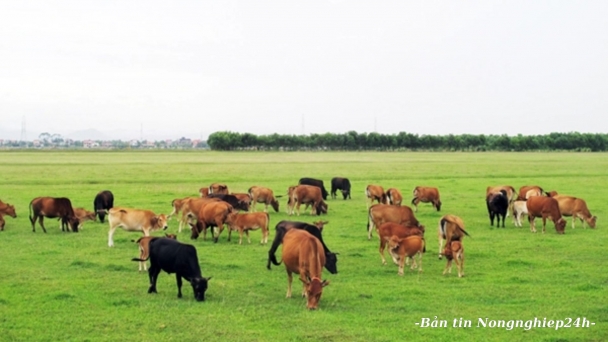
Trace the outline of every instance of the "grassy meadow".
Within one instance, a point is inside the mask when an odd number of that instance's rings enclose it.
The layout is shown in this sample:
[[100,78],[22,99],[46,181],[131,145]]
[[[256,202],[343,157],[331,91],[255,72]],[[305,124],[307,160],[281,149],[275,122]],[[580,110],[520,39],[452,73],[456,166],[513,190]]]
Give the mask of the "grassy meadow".
[[[606,205],[608,158],[606,154],[576,153],[281,153],[158,152],[60,152],[26,152],[0,151],[0,200],[16,205],[17,219],[6,217],[6,229],[0,233],[0,341],[404,341],[608,341],[608,294]],[[93,198],[98,191],[108,189],[114,193],[116,206],[150,209],[158,213],[170,213],[172,199],[198,195],[198,189],[213,182],[225,182],[233,192],[244,192],[252,185],[268,186],[281,195],[302,176],[324,179],[328,191],[332,176],[348,177],[352,184],[352,200],[330,199],[324,238],[331,251],[338,252],[338,274],[323,273],[331,283],[324,291],[318,311],[306,311],[299,281],[294,278],[294,299],[285,299],[287,279],[283,265],[266,270],[267,246],[259,245],[260,231],[251,232],[252,244],[238,245],[238,233],[228,243],[226,230],[215,245],[211,239],[191,241],[189,231],[182,231],[178,240],[196,245],[203,276],[212,276],[205,302],[195,302],[190,284],[184,283],[184,298],[178,300],[174,275],[159,274],[158,294],[147,294],[148,275],[137,271],[138,264],[129,259],[138,256],[137,246],[130,241],[141,235],[118,229],[114,235],[115,247],[107,247],[108,223],[87,222],[80,233],[63,233],[55,220],[46,219],[47,235],[38,225],[34,234],[28,219],[28,203],[36,196],[70,197],[74,206],[92,209]],[[408,205],[415,185],[438,186],[442,196],[442,212],[437,212],[428,204],[420,204],[417,217],[426,227],[427,249],[420,274],[406,269],[405,276],[397,276],[397,265],[381,265],[376,234],[368,241],[366,231],[365,186],[372,183],[400,189]],[[551,221],[545,234],[532,234],[526,221],[523,228],[516,228],[509,216],[505,229],[491,228],[484,201],[485,187],[499,184],[521,185],[533,184],[585,199],[591,212],[598,217],[597,229],[572,229],[569,217],[565,235],[557,235]],[[472,238],[465,238],[465,277],[458,279],[455,267],[449,276],[441,275],[446,261],[437,259],[437,221],[448,212],[462,217]],[[478,319],[501,320],[563,320],[580,318],[596,324],[583,328],[532,328],[478,327]],[[288,218],[283,197],[279,213],[271,212],[271,241],[276,222]],[[420,328],[423,318],[447,320],[448,328]],[[452,328],[452,320],[462,318],[473,322],[470,328]],[[298,220],[309,222],[318,219],[303,211]],[[170,220],[168,232],[177,233],[177,220]]]

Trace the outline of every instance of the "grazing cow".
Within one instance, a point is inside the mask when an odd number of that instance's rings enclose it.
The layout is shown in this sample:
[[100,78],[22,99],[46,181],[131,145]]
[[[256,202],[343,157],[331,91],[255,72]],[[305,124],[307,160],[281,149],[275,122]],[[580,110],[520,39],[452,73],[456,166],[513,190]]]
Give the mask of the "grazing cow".
[[2,214],[0,214],[0,231],[4,231],[5,223],[5,221]]
[[298,183],[300,185],[307,185],[314,186],[318,187],[321,191],[322,197],[323,200],[327,200],[328,194],[322,180],[311,178],[301,178]]
[[167,223],[167,218],[165,214],[156,215],[153,211],[118,207],[115,207],[109,210],[109,223],[108,246],[113,247],[114,246],[113,235],[117,227],[120,227],[127,231],[136,231],[143,232],[144,236],[150,236],[150,232],[162,229],[165,230],[168,228]]
[[[201,232],[203,232],[203,240],[206,240],[207,228],[211,228],[211,232],[214,237],[214,242],[218,243],[219,236],[222,232],[224,228],[224,224],[229,214],[235,210],[229,203],[221,201],[217,202],[209,202],[202,205],[197,216],[196,224],[192,228],[191,239],[197,239]],[[213,234],[213,227],[218,227],[218,235]]]
[[[196,249],[193,245],[184,244],[172,239],[155,237],[150,240],[149,245],[149,258],[151,263],[149,271],[150,286],[147,293],[157,293],[156,286],[158,275],[162,269],[169,274],[175,273],[178,291],[178,298],[182,297],[181,287],[183,278],[190,283],[193,289],[194,296],[197,301],[205,301],[205,293],[208,287],[208,282],[212,277],[203,278],[201,272],[197,255]],[[137,258],[132,258],[133,261],[145,261],[148,259]]]
[[438,189],[434,187],[429,187],[417,186],[413,191],[414,198],[412,199],[411,204],[415,206],[415,211],[417,212],[418,203],[422,202],[425,203],[432,203],[432,206],[439,212],[441,207],[440,195]]
[[229,194],[228,186],[224,184],[216,183],[212,183],[209,187],[209,191],[208,193],[209,195],[214,194]]
[[96,221],[96,213],[91,211],[87,211],[86,209],[82,208],[73,208],[73,211],[75,216],[78,220],[78,229],[81,230],[85,221]]
[[386,192],[385,196],[386,200],[385,204],[394,205],[400,206],[402,203],[402,196],[399,190],[395,188],[389,188]]
[[542,233],[545,233],[546,219],[549,218],[554,222],[555,228],[558,234],[564,234],[564,230],[566,222],[562,217],[559,209],[559,205],[556,199],[550,197],[540,196],[535,196],[528,199],[527,201],[528,219],[530,223],[530,228],[532,232],[536,233],[534,221],[536,217],[542,217],[543,225]]
[[368,209],[368,223],[367,227],[368,235],[368,239],[371,239],[372,233],[375,227],[377,227],[386,222],[392,222],[410,227],[417,227],[424,231],[424,228],[416,218],[411,208],[407,206],[397,206],[382,204],[375,204]]
[[49,197],[37,197],[32,200],[29,205],[30,215],[29,219],[32,225],[33,232],[35,232],[35,224],[38,219],[40,224],[46,234],[46,230],[43,224],[44,217],[51,218],[60,218],[62,231],[69,231],[70,227],[73,232],[77,232],[79,223],[77,218],[75,217],[71,201],[67,198],[63,197],[59,198]]
[[0,200],[0,230],[4,230],[5,222],[5,221],[3,217],[5,215],[12,216],[10,217],[15,218],[17,217],[16,212],[14,206],[7,203],[5,203]]
[[275,237],[268,254],[267,268],[270,270],[271,261],[275,265],[280,265],[275,256],[276,251],[281,243],[286,232],[292,229],[300,229],[305,230],[317,238],[322,244],[325,254],[325,267],[331,274],[337,274],[337,253],[332,253],[323,241],[322,234],[323,227],[329,222],[323,221],[314,222],[314,225],[303,222],[291,221],[287,221],[283,220],[278,223],[275,228]]
[[578,217],[582,222],[584,229],[586,222],[591,228],[595,228],[596,224],[597,216],[592,216],[590,212],[587,207],[586,202],[582,199],[570,196],[562,195],[554,195],[553,198],[557,200],[561,214],[564,216],[572,216],[572,228],[575,229],[575,222]]
[[394,261],[397,261],[399,266],[398,275],[403,276],[404,274],[404,266],[407,258],[411,258],[413,262],[412,263],[411,269],[418,267],[418,272],[422,272],[422,255],[425,249],[425,242],[423,237],[416,235],[414,235],[402,238],[396,235],[393,235],[388,242],[389,251]]
[[464,248],[461,241],[456,240],[451,242],[443,251],[443,255],[445,255],[447,260],[446,266],[443,272],[443,276],[447,273],[451,273],[452,265],[452,261],[455,261],[458,271],[458,277],[464,276],[464,270],[463,272],[464,262]]
[[291,298],[292,292],[291,290],[293,277],[292,274],[297,273],[303,284],[303,288],[302,297],[306,297],[307,301],[307,309],[312,310],[317,309],[322,293],[324,287],[330,284],[328,280],[321,280],[323,267],[325,263],[325,256],[323,252],[323,247],[318,239],[306,231],[297,229],[291,229],[285,233],[283,238],[282,259],[286,269],[288,278],[288,285],[286,298]]
[[[148,260],[149,256],[149,244],[152,239],[158,237],[149,236],[140,237],[137,241],[131,240],[132,242],[136,242],[138,245],[140,253],[139,260]],[[139,273],[143,270],[146,271],[147,269],[145,261],[139,261]],[[177,236],[174,234],[165,234],[165,238],[168,238],[176,240]]]
[[524,214],[528,215],[527,204],[525,200],[518,200],[513,202],[513,217],[515,221],[515,226],[520,227],[522,227],[522,224],[521,219]]
[[297,215],[300,216],[300,204],[310,204],[312,207],[311,211],[311,215],[321,215],[322,213],[326,214],[328,209],[328,205],[324,202],[322,196],[320,187],[309,185],[299,185],[294,188],[291,197],[291,210],[290,215],[293,214],[294,205],[297,211]]
[[[381,256],[382,264],[385,265],[386,261],[384,256],[384,252],[385,248],[391,237],[396,236],[400,238],[404,238],[415,235],[422,237],[424,237],[424,231],[418,227],[411,227],[392,222],[387,222],[378,226],[378,234],[380,242],[379,248],[379,252]],[[394,264],[398,264],[398,260],[393,257]]]
[[384,191],[382,186],[378,185],[368,185],[365,191],[367,200],[366,201],[366,202],[368,210],[375,200],[379,204],[387,202],[386,201],[386,195]]
[[446,243],[446,246],[453,241],[462,241],[465,235],[470,236],[466,230],[464,229],[465,227],[463,220],[460,217],[450,214],[445,215],[439,220],[438,231],[439,249],[438,247],[439,255],[439,259],[441,259],[442,255],[441,251],[443,250],[444,243]]
[[486,199],[486,203],[488,212],[490,218],[491,226],[493,225],[495,217],[497,221],[497,228],[500,227],[500,219],[502,216],[502,227],[505,228],[505,218],[508,210],[509,204],[506,190],[501,190],[497,193],[490,193]]
[[264,212],[268,212],[268,205],[271,205],[275,211],[275,212],[279,212],[279,203],[276,199],[271,189],[264,187],[257,186],[253,186],[247,190],[251,198],[252,204],[251,211],[255,212],[255,207],[257,203],[264,203],[265,207]]
[[[179,227],[178,232],[181,232],[182,226],[188,225],[190,223],[190,219],[193,218],[196,220],[201,207],[205,204],[211,202],[221,202],[220,198],[215,198],[205,197],[203,198],[190,197],[182,199],[180,209],[174,211],[178,212],[181,211],[182,215],[180,219]],[[174,200],[173,205],[180,204]]]
[[250,210],[251,202],[251,196],[248,194],[250,193],[231,193],[230,195],[234,196],[239,201],[244,202],[242,203],[247,203],[247,206]]
[[506,216],[508,217],[510,212],[512,213],[513,209],[512,206],[513,202],[517,199],[517,195],[516,191],[514,187],[509,185],[500,185],[498,186],[488,186],[486,190],[486,199],[490,194],[494,193],[498,193],[502,190],[505,190],[506,192],[509,203],[509,209],[507,212]]
[[351,193],[350,195],[351,186],[350,182],[348,178],[337,177],[333,177],[331,181],[331,193],[332,199],[335,199],[337,190],[341,190],[343,197],[344,200],[349,199],[351,199]]
[[249,196],[247,194],[247,200],[241,200],[236,197],[236,196],[228,194],[214,194],[209,194],[208,198],[216,198],[229,204],[236,210],[249,211],[250,206],[249,202],[250,202]]
[[[518,200],[526,200],[530,197],[533,196],[539,196],[543,194],[544,193],[543,189],[539,186],[535,185],[528,185],[520,187],[518,194]],[[530,191],[533,190],[535,191]]]
[[237,230],[239,233],[239,244],[242,244],[243,231],[246,233],[249,245],[251,242],[249,235],[249,230],[262,229],[262,238],[259,244],[267,244],[269,232],[269,217],[268,213],[242,213],[232,212],[227,217],[225,222],[229,227],[228,241],[230,241],[232,230]]
[[209,194],[209,187],[204,187],[199,189],[199,194],[201,198],[207,197]]
[[111,191],[105,190],[100,192],[95,196],[94,203],[94,211],[99,218],[100,222],[104,224],[105,217],[109,209],[113,208],[114,197]]

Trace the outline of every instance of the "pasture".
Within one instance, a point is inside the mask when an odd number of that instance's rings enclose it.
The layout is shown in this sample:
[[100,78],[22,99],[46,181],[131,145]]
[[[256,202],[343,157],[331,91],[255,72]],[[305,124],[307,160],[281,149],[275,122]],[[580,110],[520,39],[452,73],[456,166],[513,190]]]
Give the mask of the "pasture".
[[[576,153],[295,153],[144,152],[24,152],[0,151],[0,199],[16,206],[17,219],[6,217],[6,228],[0,235],[0,341],[98,341],[102,340],[153,341],[397,341],[401,340],[438,341],[608,341],[608,285],[607,260],[608,214],[604,201],[608,186],[606,154]],[[147,209],[169,214],[172,199],[198,195],[198,189],[215,181],[226,183],[232,192],[245,192],[252,184],[270,187],[280,196],[301,177],[323,178],[328,192],[332,176],[348,177],[352,184],[352,200],[328,199],[329,213],[321,218],[330,221],[322,233],[331,251],[338,252],[338,274],[322,273],[332,283],[324,289],[318,311],[306,311],[299,281],[294,278],[294,298],[286,299],[287,278],[283,265],[266,270],[268,246],[259,245],[260,231],[251,232],[252,244],[238,245],[238,233],[228,243],[226,229],[215,245],[211,239],[190,241],[190,231],[182,231],[177,240],[196,245],[203,276],[211,276],[206,302],[195,302],[190,285],[184,284],[182,300],[176,297],[175,275],[159,274],[157,294],[148,294],[148,277],[131,258],[138,256],[137,245],[131,241],[141,235],[118,229],[114,235],[115,247],[107,247],[108,223],[86,222],[80,233],[62,233],[56,220],[46,219],[47,235],[37,226],[34,234],[28,219],[28,203],[36,196],[70,197],[74,206],[91,210],[94,195],[105,188],[114,192],[115,205]],[[417,217],[426,227],[427,252],[422,259],[423,273],[407,270],[401,278],[394,264],[381,265],[376,232],[370,242],[366,235],[367,214],[364,193],[365,186],[371,183],[400,189],[408,206],[415,185],[437,186],[443,203],[440,213],[433,210],[430,204],[420,204]],[[569,217],[565,235],[557,235],[551,221],[547,225],[547,233],[531,233],[526,219],[523,228],[516,228],[509,216],[504,230],[490,227],[484,199],[486,185],[534,185],[585,199],[592,214],[598,216],[597,229],[572,229]],[[465,238],[465,277],[458,279],[455,268],[449,276],[441,275],[446,261],[437,259],[437,221],[448,212],[462,217],[472,238]],[[478,318],[498,321],[563,320],[580,318],[596,324],[588,327],[534,328],[478,327]],[[270,212],[272,242],[275,223],[288,217],[283,196],[279,213]],[[447,320],[448,328],[420,328],[422,318]],[[453,328],[453,319],[472,320],[471,328]],[[297,220],[311,222],[319,219],[303,211]],[[168,232],[177,233],[177,220],[171,219]]]

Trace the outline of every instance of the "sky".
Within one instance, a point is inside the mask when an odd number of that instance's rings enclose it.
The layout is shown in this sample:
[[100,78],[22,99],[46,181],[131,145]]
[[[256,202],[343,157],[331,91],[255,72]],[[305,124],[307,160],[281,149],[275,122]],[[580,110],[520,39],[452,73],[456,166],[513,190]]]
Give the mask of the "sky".
[[43,132],[81,139],[152,139],[205,138],[212,132],[225,130],[261,134],[303,134],[352,131],[391,134],[403,131],[418,134],[545,134],[556,132],[608,133],[608,1],[431,1],[208,1],[85,1],[0,1],[0,139],[20,139],[24,127],[26,141],[35,139]]

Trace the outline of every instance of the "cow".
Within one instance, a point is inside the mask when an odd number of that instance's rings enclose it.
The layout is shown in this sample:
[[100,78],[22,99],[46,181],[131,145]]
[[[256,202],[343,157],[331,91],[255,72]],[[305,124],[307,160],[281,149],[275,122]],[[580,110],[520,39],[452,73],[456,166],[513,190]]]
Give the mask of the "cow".
[[317,309],[322,293],[324,287],[329,285],[329,281],[321,279],[323,267],[325,263],[325,256],[323,252],[323,247],[318,239],[306,231],[297,229],[291,229],[285,233],[283,238],[282,259],[286,269],[288,280],[288,284],[286,298],[291,298],[292,294],[291,287],[292,287],[293,273],[297,273],[303,284],[303,288],[302,297],[306,297],[307,301],[307,309],[312,310]]
[[215,194],[229,194],[228,186],[224,184],[216,183],[212,183],[209,187],[208,195]]
[[87,211],[86,209],[82,208],[78,207],[80,208],[73,208],[73,211],[75,216],[78,220],[78,230],[82,230],[84,222],[89,221],[96,221],[96,213],[91,211]]
[[507,212],[506,216],[508,217],[511,212],[512,214],[513,210],[512,205],[515,200],[517,199],[517,195],[516,191],[514,187],[509,185],[500,185],[498,186],[488,186],[486,189],[486,199],[490,194],[495,193],[499,193],[501,190],[505,190],[506,192],[509,203],[509,209]]
[[[149,244],[152,239],[157,237],[149,236],[145,236],[140,238],[137,240],[131,240],[132,242],[136,242],[138,245],[140,253],[139,259],[144,260],[148,260],[149,256]],[[140,273],[142,270],[147,271],[146,261],[139,261],[139,271]],[[168,238],[176,240],[177,236],[174,234],[165,234],[165,238]]]
[[425,203],[431,203],[434,208],[438,211],[440,211],[442,202],[441,204],[440,195],[438,189],[434,187],[428,187],[418,186],[414,188],[413,193],[414,198],[412,199],[411,204],[415,206],[415,211],[417,212],[418,203],[422,202]]
[[[422,237],[424,236],[424,231],[418,227],[411,227],[392,222],[386,222],[378,226],[378,234],[380,242],[379,248],[379,252],[381,256],[382,264],[386,266],[386,260],[384,256],[384,251],[388,242],[392,236],[396,236],[400,238],[403,238],[415,235]],[[394,264],[398,264],[398,260],[393,257]]]
[[0,231],[4,231],[5,223],[5,222],[4,218],[2,214],[0,214]]
[[105,217],[109,209],[113,208],[114,197],[111,191],[107,190],[103,190],[96,195],[94,199],[94,211],[99,218],[100,222],[104,223]]
[[276,199],[271,189],[264,187],[257,186],[253,186],[248,189],[248,193],[251,198],[252,204],[251,211],[255,213],[255,207],[257,203],[264,203],[265,207],[264,212],[268,212],[268,205],[271,205],[275,212],[279,212],[279,203]]
[[494,218],[496,218],[497,225],[496,228],[500,227],[500,219],[502,216],[502,227],[505,228],[505,219],[508,209],[509,205],[509,201],[507,195],[507,193],[504,189],[497,193],[492,193],[487,196],[486,201],[487,208],[490,219],[491,225],[492,227],[494,223]]
[[134,231],[143,232],[144,236],[150,236],[150,232],[162,229],[165,230],[168,228],[167,223],[167,218],[165,214],[156,215],[153,211],[149,210],[136,209],[119,207],[114,207],[109,210],[109,223],[108,244],[109,248],[114,246],[113,236],[116,228],[120,227],[127,231]]
[[236,196],[228,194],[219,194],[213,193],[208,196],[208,198],[216,198],[229,204],[236,210],[249,211],[250,205],[250,201],[249,196],[247,196],[247,200],[241,200],[236,197]]
[[456,240],[447,245],[443,251],[443,255],[445,255],[447,260],[446,266],[443,272],[443,276],[447,273],[451,273],[452,265],[452,260],[456,264],[458,272],[458,277],[464,277],[464,270],[463,272],[464,265],[464,248],[461,241]]
[[2,216],[7,215],[13,217],[11,218],[15,218],[17,217],[16,212],[14,206],[7,203],[5,203],[0,200],[0,230],[4,230],[5,222],[4,217]]
[[375,200],[379,204],[387,202],[386,201],[386,195],[382,186],[378,185],[368,185],[365,189],[367,209],[368,207],[368,210]]
[[[543,194],[544,193],[543,189],[539,186],[535,185],[528,185],[520,187],[518,194],[518,200],[526,200],[528,199],[530,195],[535,194],[535,196],[539,196]],[[529,192],[530,190],[534,190],[533,192]]]
[[368,240],[371,239],[373,229],[386,222],[392,222],[411,227],[417,227],[424,231],[424,227],[416,218],[411,208],[407,206],[397,206],[382,204],[375,204],[368,209],[368,222],[367,226],[368,236]]
[[327,214],[328,206],[323,200],[320,187],[309,185],[298,185],[293,191],[291,197],[291,210],[290,215],[292,215],[295,207],[297,211],[297,215],[300,216],[300,204],[311,204],[312,208],[311,211],[311,215],[320,215],[323,213]]
[[553,198],[557,200],[561,214],[564,216],[572,216],[572,228],[575,229],[575,224],[576,218],[579,218],[582,222],[584,229],[586,222],[591,228],[595,228],[596,224],[597,217],[591,215],[584,200],[576,197],[563,195],[554,195]]
[[331,181],[331,193],[332,199],[335,199],[337,190],[341,190],[343,197],[344,200],[349,199],[351,199],[351,193],[350,195],[351,188],[351,184],[348,178],[337,177],[333,177]]
[[[201,206],[197,216],[197,220],[195,225],[191,225],[191,239],[197,239],[201,232],[203,232],[203,240],[206,240],[207,228],[211,228],[211,232],[214,237],[214,242],[217,243],[220,235],[224,228],[224,223],[226,222],[227,216],[235,210],[229,203],[221,201],[217,202],[210,202],[206,203]],[[218,233],[216,236],[213,232],[213,227],[218,227]]]
[[269,213],[242,213],[232,212],[227,217],[225,222],[229,227],[228,241],[230,241],[231,233],[232,230],[237,230],[239,233],[239,245],[243,244],[242,243],[243,232],[246,233],[249,245],[251,242],[249,235],[249,230],[262,229],[262,238],[259,244],[267,244],[269,232]]
[[251,204],[251,196],[248,194],[250,193],[232,193],[229,195],[233,196],[239,201],[247,204],[248,211],[249,211]]
[[515,226],[520,227],[522,227],[522,224],[521,219],[524,214],[528,215],[527,205],[527,201],[523,200],[517,200],[513,202],[513,217],[515,221]]
[[203,187],[199,189],[199,194],[201,198],[207,197],[209,194],[209,187]]
[[267,269],[270,269],[271,262],[275,265],[280,265],[275,256],[276,251],[281,243],[286,232],[292,229],[300,229],[305,230],[314,236],[320,241],[325,253],[325,268],[332,274],[338,274],[337,265],[337,253],[331,252],[324,242],[322,236],[323,227],[329,222],[325,221],[318,221],[313,223],[313,225],[304,222],[292,221],[282,221],[278,222],[275,228],[275,237],[268,253]]
[[318,179],[310,178],[304,177],[306,178],[301,178],[298,183],[300,185],[307,185],[314,186],[318,187],[321,191],[322,199],[327,201],[328,193],[324,186],[323,181]]
[[402,203],[402,196],[399,190],[395,188],[390,188],[386,191],[385,196],[385,204],[394,205],[400,206]]
[[[172,205],[174,206],[174,212],[178,213],[181,211],[182,215],[181,216],[179,225],[178,232],[181,232],[182,227],[189,224],[189,219],[192,218],[196,219],[201,207],[205,204],[211,202],[218,202],[222,201],[218,198],[214,198],[206,197],[202,198],[192,197],[186,197],[188,198],[173,200]],[[176,204],[179,209],[175,208]]]
[[[183,214],[183,210],[186,206],[185,203],[194,197],[186,197],[184,198],[178,198],[174,199],[171,203],[172,207],[172,211],[171,212],[167,217],[168,220],[172,218],[173,216],[178,214],[181,212]],[[187,223],[187,215],[183,215],[182,215],[181,219],[179,221],[178,232],[180,232],[181,234],[182,226]]]
[[[150,240],[149,245],[149,257],[151,264],[148,271],[149,273],[150,286],[147,293],[157,293],[156,284],[159,272],[162,270],[170,274],[175,273],[178,291],[177,297],[181,299],[182,295],[181,289],[183,278],[190,283],[193,289],[194,296],[197,301],[205,301],[205,293],[208,287],[208,281],[213,277],[202,277],[197,255],[196,249],[193,245],[184,244],[172,239],[155,237]],[[148,259],[138,258],[132,258],[133,261],[145,261]]]
[[37,197],[30,202],[29,207],[30,214],[29,218],[32,225],[32,231],[35,232],[35,224],[37,219],[45,234],[46,232],[43,222],[44,217],[51,218],[60,218],[62,231],[69,231],[70,227],[73,232],[77,232],[79,223],[78,220],[74,214],[73,208],[70,199],[63,197],[58,198],[50,197]]
[[396,235],[393,235],[388,242],[389,251],[393,259],[397,261],[399,266],[398,275],[403,276],[404,274],[404,266],[407,258],[411,258],[413,262],[412,263],[411,269],[418,267],[418,272],[422,272],[422,255],[425,249],[425,242],[423,237],[416,235],[414,235],[402,238]]
[[534,221],[536,217],[542,217],[543,225],[542,233],[545,233],[546,219],[549,218],[554,222],[555,228],[558,234],[564,234],[564,230],[566,222],[562,217],[559,209],[559,205],[556,199],[550,197],[540,196],[535,196],[528,199],[527,201],[528,219],[530,223],[530,228],[532,232],[536,233]]
[[443,258],[442,257],[442,251],[445,242],[446,246],[453,241],[462,241],[465,235],[470,236],[466,230],[463,220],[459,217],[451,214],[447,214],[440,218],[438,227],[439,253],[439,259]]

